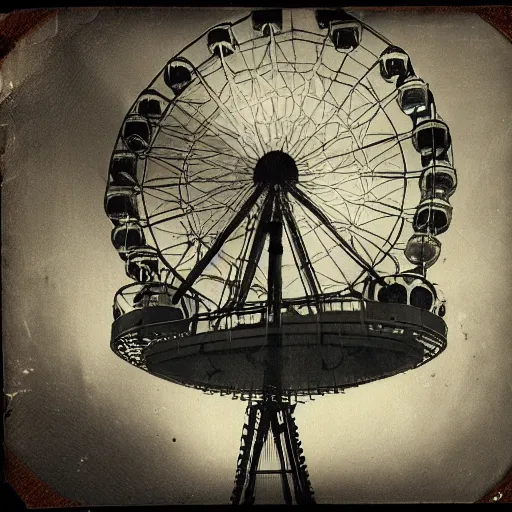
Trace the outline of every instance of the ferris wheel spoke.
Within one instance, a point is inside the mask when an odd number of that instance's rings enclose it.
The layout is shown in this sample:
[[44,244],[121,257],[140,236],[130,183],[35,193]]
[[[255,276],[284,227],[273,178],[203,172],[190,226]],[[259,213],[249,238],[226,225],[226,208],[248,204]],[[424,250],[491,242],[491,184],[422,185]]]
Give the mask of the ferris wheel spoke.
[[[388,120],[390,125],[395,133],[398,138],[400,136],[399,135],[389,115],[386,111],[384,107],[381,110]],[[406,161],[402,149],[400,145],[401,141],[399,141],[398,144],[400,148],[400,152],[402,157],[402,162],[405,169],[406,167]],[[378,98],[378,96],[374,88],[370,82],[369,85],[369,89],[374,98]],[[404,184],[404,196],[405,198],[405,193],[407,189],[407,181],[405,181]],[[412,138],[412,130],[409,137],[406,138]]]
[[[398,144],[393,146],[385,149],[384,150],[368,159],[366,156],[366,160],[369,168],[373,163],[374,167],[372,168],[377,169],[381,165],[389,163],[392,159],[400,155],[401,157],[402,151]],[[374,162],[379,159],[382,159],[377,163]],[[387,157],[382,158],[384,154]]]
[[[263,146],[263,142],[256,126],[256,118],[252,108],[243,92],[239,89],[232,76],[232,72],[227,65],[223,55],[221,52],[221,61],[225,76],[228,82],[232,96],[234,105],[241,123],[247,132],[252,134],[261,155],[265,153]],[[252,118],[252,123],[248,122],[245,118],[238,103],[237,98],[244,102],[251,114]]]
[[274,83],[274,88],[277,93],[277,89],[278,91],[277,82],[278,69],[277,52],[276,46],[275,35],[273,29],[271,29],[270,32],[269,50],[270,58],[271,62],[272,76]]
[[363,44],[361,42],[358,47],[368,53],[375,60],[379,58],[379,55],[378,55]]
[[[299,154],[313,137],[330,123],[331,123],[334,117],[338,116],[340,106],[337,104],[332,94],[333,102],[330,102],[325,99],[336,79],[330,81],[328,86],[324,91],[321,98],[313,98],[318,102],[316,106],[307,117],[305,113],[303,114],[312,121],[313,116],[321,104],[324,109],[326,105],[333,108],[333,112],[322,122],[316,125],[315,134],[304,140],[299,140],[289,151]],[[342,61],[336,75],[338,75],[348,55],[348,53]],[[325,149],[326,141],[322,145],[322,149]],[[345,125],[344,127],[349,131],[349,127]],[[331,140],[338,140],[336,136]],[[343,122],[340,118],[340,124],[343,125]],[[296,146],[301,142],[300,148]]]
[[[371,245],[381,253],[385,253],[391,249],[394,245],[392,238],[396,238],[398,234],[394,231],[398,225],[404,223],[404,218],[397,218],[393,227],[393,229],[387,237],[384,237],[375,233],[364,228],[360,225],[355,226],[350,230],[353,235],[363,240]],[[373,237],[381,242],[381,245],[379,245],[370,239],[369,236]],[[360,233],[360,232],[366,233],[364,235]],[[401,231],[401,228],[398,229]]]
[[[278,110],[279,98],[279,92],[278,81],[280,77],[285,87],[289,92],[293,102],[296,103],[294,96],[293,78],[296,74],[292,74],[292,82],[291,87],[288,83],[283,74],[279,69],[278,50],[280,50],[285,59],[285,62],[289,63],[281,49],[279,44],[276,40],[275,35],[273,30],[271,30],[268,52],[270,58],[273,84],[275,92],[275,96],[273,95],[271,99],[273,106],[273,114],[272,118],[276,118],[279,114]],[[283,148],[286,143],[286,134],[282,138],[282,142]]]
[[232,278],[233,272],[236,273],[237,267],[221,250],[217,255],[219,261],[224,263],[224,266],[227,266],[228,270],[226,272],[225,268],[220,268],[215,261],[211,261],[211,266],[218,274],[202,274],[198,279],[198,283],[203,280],[207,282],[212,279],[222,284],[224,286],[216,303],[218,309],[224,301],[224,295],[227,290],[228,296],[226,300],[229,301],[233,294],[233,290],[235,286]]
[[200,162],[208,159],[225,156],[233,160],[233,155],[229,153],[221,151],[218,149],[201,149],[197,148],[194,157],[189,156],[189,150],[173,148],[153,146],[150,155],[150,157],[157,159],[161,161],[169,162],[173,161],[182,162],[186,160],[189,162],[199,161]]
[[174,295],[173,302],[177,303],[193,284],[220,250],[224,244],[228,239],[244,220],[256,203],[264,191],[265,185],[258,185],[250,196],[240,208],[238,212],[221,233],[217,237],[215,241],[202,258],[198,262],[178,289]]
[[[369,252],[364,244],[362,244],[356,237],[356,241],[360,247],[360,249],[365,255],[368,259],[368,260],[372,262],[372,265],[375,265],[375,260]],[[352,247],[353,247],[355,251],[358,251],[354,243],[354,236],[352,232],[350,234],[350,243]]]
[[[373,70],[377,66],[380,64],[377,60],[371,67],[367,68],[363,66],[366,70],[356,81],[352,86],[339,106],[338,111],[342,109],[345,105],[347,101],[352,101],[352,97],[358,86],[363,84],[362,83]],[[351,57],[348,57],[352,60],[355,60]]]
[[[185,188],[186,186],[188,195],[192,190],[197,192],[193,200],[187,200],[187,205],[191,208],[195,208],[204,204],[209,204],[209,208],[213,204],[226,208],[231,209],[227,203],[218,198],[218,195],[222,197],[226,195],[226,183],[222,182],[217,186],[209,190],[205,190],[195,185],[190,181],[185,183]],[[248,183],[242,183],[237,186],[233,186],[230,182],[229,194],[231,199],[236,200],[239,196],[235,193],[238,191],[245,191],[248,187]],[[209,185],[212,183],[204,182]]]
[[[357,225],[358,229],[362,229],[364,225],[365,226],[371,224],[371,223],[389,219],[389,215],[385,214],[387,215],[382,215],[363,222],[359,222]],[[373,234],[372,232],[368,231],[369,233]]]
[[[144,191],[145,195],[149,198],[157,200],[155,201],[176,203],[179,202],[179,197],[172,192],[172,188],[170,192],[170,190],[165,188],[161,189],[158,187],[146,188],[145,186]],[[154,211],[160,208],[159,207],[152,211]],[[156,194],[159,193],[160,195]]]
[[391,180],[417,180],[422,174],[423,170],[417,171],[410,171],[406,169],[402,171],[384,171],[361,173],[360,176],[364,178],[380,179]]
[[388,185],[394,181],[392,180],[387,180],[376,184],[367,191],[368,195],[370,195],[380,202],[384,203],[385,199],[389,203],[393,202],[398,205],[399,209],[402,210],[402,205],[394,199],[390,198],[403,190],[403,186],[398,186],[385,192],[380,192],[381,195],[378,198],[375,192],[378,189],[382,186]]
[[[272,32],[271,37],[272,38],[266,46],[265,52],[259,65],[257,66],[256,71],[263,67],[263,63],[267,57],[270,61],[271,83],[265,78],[263,73],[257,73],[257,82],[259,86],[264,85],[268,91],[271,91],[270,95],[263,97],[258,106],[258,110],[261,114],[267,124],[272,123],[276,123],[279,115],[278,109],[280,98],[284,97],[280,94],[280,90],[277,85],[279,76],[283,84],[283,89],[288,91],[284,98],[291,98],[294,105],[298,105],[298,101],[295,98],[295,93],[294,82],[295,72],[292,73],[291,82],[291,86],[279,67],[279,63],[276,50],[280,51],[283,57],[283,62],[292,67],[292,65],[287,59],[279,44],[275,39]],[[269,99],[272,106],[272,112],[269,114],[264,106],[264,99]],[[282,146],[286,144],[285,134],[283,131]],[[283,124],[281,128],[284,132],[285,128]],[[275,47],[271,47],[274,40]],[[284,110],[286,105],[281,104]]]
[[[223,165],[212,165],[209,167],[205,167],[198,170],[190,170],[189,174],[189,178],[193,178],[197,183],[204,184],[210,184],[210,183],[222,185],[233,185],[233,178],[235,175],[240,184],[245,185],[252,182],[252,178],[247,171],[248,176],[243,176],[238,172],[240,169],[231,168]],[[204,163],[212,164],[209,161]]]
[[[351,206],[358,207],[364,206],[364,207],[377,213],[382,214],[388,217],[400,217],[402,214],[402,209],[396,206],[384,203],[378,200],[366,199],[361,202],[356,202],[348,198],[344,198],[344,202]],[[389,208],[388,211],[380,208]]]
[[[341,267],[332,255],[324,240],[320,237],[319,232],[321,228],[321,224],[312,225],[312,220],[306,215],[303,216],[304,223],[308,225],[309,230],[305,235],[313,234],[317,240],[317,244],[323,248],[310,258],[313,266],[323,260],[327,259],[331,261],[333,265],[339,272],[343,280],[344,281],[338,281],[331,276],[327,276],[318,271],[316,272],[317,276],[323,276],[327,282],[333,282],[344,285],[348,288],[350,287],[350,281]],[[308,211],[301,205],[300,205],[306,213]],[[326,287],[324,284],[324,290]]]
[[[325,208],[329,210],[332,214],[337,215],[342,217],[346,225],[350,225],[354,222],[350,217],[350,211],[347,207],[347,202],[345,198],[341,193],[339,188],[334,186],[328,188],[325,192],[321,192],[315,191],[315,197],[320,198],[324,195],[330,196],[325,200]],[[336,205],[331,204],[331,199],[333,193],[338,197],[339,201]],[[345,207],[347,211],[347,215],[342,213],[342,207]],[[308,190],[311,190],[311,187],[308,187]]]
[[[192,257],[193,259],[193,254],[189,254],[193,246],[189,243],[185,243],[186,247],[180,256],[176,266],[179,269],[181,265],[186,264]],[[173,286],[176,279],[175,274],[169,273],[167,277],[166,281],[168,281],[170,276],[173,276],[169,284]],[[176,247],[168,247],[162,249],[163,255]],[[179,244],[182,245],[184,244]]]
[[[194,132],[190,131],[189,127],[179,118],[171,112],[170,120],[174,121],[184,133],[181,135],[187,135],[196,141],[198,134],[204,131],[212,131],[209,126],[211,114],[215,115],[220,109],[217,105],[213,111],[207,118],[200,109],[194,106],[189,101],[179,100],[173,106],[182,114],[189,118],[189,122],[195,122],[200,124]],[[236,130],[232,130],[228,126],[220,125],[215,122],[215,125],[219,133],[220,133],[237,141],[238,134]],[[167,122],[166,124],[161,124],[161,129],[173,136],[177,136],[176,126]],[[189,107],[193,111],[192,113],[188,111]],[[217,136],[219,135],[215,132],[211,132]],[[208,104],[210,100],[205,103]]]
[[[364,251],[372,263],[373,267],[376,264],[377,256],[372,257],[367,250],[366,245],[361,242],[361,240],[375,249],[377,255],[384,254],[388,247],[392,247],[391,237],[394,233],[394,229],[387,238],[381,236],[362,228],[361,229],[359,225],[355,225],[348,228],[352,238],[353,236],[360,244],[360,245],[364,247]],[[360,232],[366,233],[368,235],[372,236],[378,240],[380,240],[382,245],[379,245],[368,237]],[[358,251],[357,250],[354,246],[354,250]]]
[[[147,160],[152,162],[159,166],[159,167],[172,175],[182,174],[183,170],[181,167],[177,166],[172,163],[167,159],[149,153],[147,156]],[[144,187],[145,180],[143,184]]]
[[[334,136],[320,145],[314,150],[305,155],[300,155],[300,153],[311,138],[306,140],[300,149],[295,150],[300,156],[297,162],[302,162],[315,157],[320,154],[325,152],[332,146],[345,139],[353,139],[357,144],[357,139],[354,135],[354,131],[360,128],[365,127],[367,131],[371,123],[375,120],[382,108],[379,104],[373,104],[371,108],[362,115],[363,116],[372,109],[377,108],[377,111],[370,118],[356,126],[346,125],[347,136],[342,137]],[[373,144],[380,144],[388,142],[399,136],[396,134],[383,139],[381,139]],[[331,122],[332,118],[330,118],[322,125],[318,126],[317,130],[312,137],[314,137],[326,124]],[[363,146],[359,146],[356,151],[363,151],[363,155],[365,158],[364,150],[372,146],[370,145],[365,145]],[[336,158],[344,155],[335,155],[328,158]],[[406,133],[412,136],[412,131]]]
[[[284,63],[288,66],[293,69],[291,80],[291,88],[288,83],[284,77],[282,72],[276,64],[276,69],[286,86],[291,95],[292,100],[295,105],[299,106],[299,101],[295,100],[294,95],[296,90],[295,83],[296,76],[298,72],[294,61],[290,61],[287,56],[280,43],[277,42],[276,50],[279,50]],[[277,58],[277,51],[276,53],[276,60]],[[294,51],[293,43],[292,48]],[[292,37],[292,43],[293,41],[293,35]]]
[[[340,73],[348,57],[348,52],[343,58],[338,68],[335,72],[335,74],[334,78],[329,81],[329,85],[328,85],[320,99],[321,102],[325,101],[327,96],[330,92],[334,83],[335,83],[337,77]],[[332,96],[334,101],[334,98],[331,94]]]
[[[316,163],[312,169],[332,159],[341,157],[345,156],[366,150],[370,148],[374,147],[394,141],[399,142],[406,140],[412,136],[412,131],[410,131],[383,139],[375,142],[364,145],[350,151],[338,154],[327,156],[322,160]],[[395,146],[390,147],[392,148],[388,148],[378,155],[379,156],[386,152],[395,147]]]
[[[196,70],[197,75],[203,86],[211,98],[215,102],[226,118],[230,123],[239,137],[243,140],[245,144],[249,145],[248,139],[245,131],[243,127],[243,123],[239,122],[236,118],[229,110],[221,99],[215,92],[207,82],[198,70]],[[241,116],[242,120],[244,118]]]
[[293,186],[291,187],[287,187],[288,192],[323,224],[339,242],[341,247],[349,257],[372,276],[380,280],[380,277],[376,271],[365,261],[361,258],[338,232],[324,213],[298,188]]
[[[314,126],[314,130],[312,134],[303,138],[299,137],[297,141],[289,150],[289,152],[300,157],[300,161],[306,160],[307,156],[300,154],[304,149],[315,137],[317,140],[321,133],[331,124],[337,124],[338,134],[327,141],[321,141],[317,148],[309,154],[314,157],[315,153],[324,151],[333,143],[338,142],[346,138],[350,139],[352,136],[349,127],[340,122],[341,123],[334,123],[333,119],[336,115],[335,113],[329,117],[322,123],[316,123],[311,119],[317,109],[315,108],[309,117],[309,122]],[[342,128],[341,133],[347,133],[347,137],[339,137],[340,132],[340,128]],[[325,105],[326,105],[336,108],[335,106],[324,102],[323,106],[325,114]],[[301,129],[304,130],[304,125]]]
[[[370,125],[376,117],[380,111],[384,110],[378,98],[374,97],[372,102],[366,98],[367,103],[357,108],[362,108],[371,103],[371,107],[368,109],[355,120],[353,120],[348,124],[341,119],[338,115],[340,111],[345,112],[342,106],[336,106],[336,110],[324,122],[317,125],[314,136],[333,122],[333,119],[336,115],[339,126],[343,126],[348,134],[347,138],[354,138],[353,132],[362,127],[368,130]],[[303,161],[316,156],[316,154],[326,151],[329,147],[343,139],[339,137],[338,133],[320,146],[314,150],[304,155],[299,155],[309,140],[304,141],[300,149],[295,149],[296,153],[300,156],[299,161]],[[374,108],[378,108],[375,113],[363,122],[357,125],[353,124],[364,116]],[[388,100],[387,106],[396,95],[396,92],[393,92],[381,101]],[[365,84],[361,82],[358,85],[365,89],[372,95],[371,91]],[[356,109],[353,110],[349,109],[351,115]],[[348,119],[349,114],[345,113]]]
[[[236,213],[243,205],[248,195],[247,193],[252,189],[252,183],[250,187],[245,186],[241,188],[243,192],[236,194],[232,194],[230,199],[227,202],[215,201],[220,205],[224,215],[219,216],[216,221],[211,223],[210,227],[205,231],[204,236],[210,236],[218,228],[218,224],[224,221],[226,216],[228,212],[232,212]],[[211,221],[211,215],[209,221]]]
[[[215,114],[218,110],[222,110],[217,106],[216,110],[210,116],[206,117],[198,111],[197,116],[201,118],[201,122],[200,126],[195,133],[191,131],[176,118],[174,118],[193,139],[196,142],[204,145],[206,143],[197,135],[203,131],[209,133],[214,137],[224,143],[241,158],[252,159],[246,151],[243,145],[239,141],[239,134],[237,130],[233,131],[223,125],[215,122],[215,130],[211,125],[211,116],[215,119]],[[190,117],[191,121],[197,121],[196,116],[192,116],[178,101],[175,105],[181,112]],[[229,144],[228,140],[234,141],[234,144]],[[220,137],[222,133],[224,137]]]
[[318,156],[335,143],[340,142],[344,140],[349,140],[353,138],[353,136],[347,128],[346,132],[341,132],[347,134],[342,136],[341,137],[339,132],[328,140],[309,153],[302,155],[299,154],[296,159],[297,163],[300,164],[305,162]]
[[[380,248],[381,258],[379,259],[375,258],[374,263],[375,265],[379,265],[384,259],[389,258],[393,261],[396,272],[399,272],[399,265],[395,257],[392,257],[391,252],[395,246],[401,235],[405,225],[406,219],[403,217],[397,217],[392,229],[386,238],[380,236],[359,226],[357,228],[361,231],[368,233],[369,236],[374,236],[377,238],[382,240],[383,244]],[[368,239],[357,233],[353,233],[358,237],[366,239]]]
[[310,260],[308,253],[301,236],[299,228],[293,215],[286,194],[281,194],[281,202],[284,219],[290,233],[292,243],[299,260],[300,265],[299,272],[302,271],[305,275],[311,294],[315,297],[322,293],[322,290],[319,282],[316,276],[314,268]]
[[[341,81],[335,77],[330,83],[330,88],[335,83],[350,88],[343,100],[339,105],[331,94],[336,104],[336,108],[330,117],[323,124],[330,122],[334,116],[338,116],[340,123],[344,123],[341,117],[339,117],[339,113],[342,112],[346,113],[344,109],[346,102],[349,101],[349,112],[352,113],[356,110],[365,106],[365,104],[361,105],[355,109],[352,109],[352,105],[353,97],[356,92],[365,100],[373,105],[374,105],[373,101],[380,102],[379,98],[372,96],[372,99],[368,99],[362,92],[367,92],[371,94],[370,88],[366,85],[365,80],[367,79],[367,75],[371,72],[373,68],[369,68],[363,77],[358,79],[350,75],[345,75],[349,78],[356,81],[353,83],[349,83]],[[394,90],[390,95],[397,94]],[[346,124],[347,129],[352,127],[347,125]],[[339,72],[336,73],[336,77],[339,73]],[[318,127],[321,128],[322,124]],[[345,62],[344,58],[343,62]]]
[[[351,120],[351,122],[349,126],[351,130],[354,130],[364,126],[368,130],[369,125],[376,117],[381,109],[385,109],[397,96],[397,92],[393,90],[390,94],[374,103],[371,104],[371,107],[366,110],[356,118]],[[378,110],[362,123],[355,124],[369,114],[373,109]],[[351,111],[351,115],[362,108],[366,107],[366,104]]]
[[[154,227],[161,223],[165,223],[170,221],[179,219],[187,216],[190,213],[185,211],[180,208],[179,207],[171,210],[182,210],[180,212],[173,215],[169,215],[160,219],[156,221],[154,219],[154,215],[148,213],[148,225]],[[162,215],[170,213],[167,210],[166,212],[162,212],[157,215]]]
[[[299,102],[299,112],[307,116],[304,109],[304,105],[309,93],[311,89],[311,85],[321,64],[324,50],[329,37],[328,33],[324,39],[322,47],[318,53],[317,58],[314,64],[312,70],[307,74],[311,75],[310,79],[305,81],[304,88],[300,97]],[[301,118],[300,114],[293,122],[289,132],[293,133],[295,131],[297,123]],[[288,141],[288,137],[286,137],[286,141]]]
[[242,307],[246,300],[255,276],[263,250],[265,244],[267,224],[271,217],[274,200],[274,194],[273,189],[269,189],[266,197],[259,217],[257,226],[255,230],[251,248],[244,273],[237,296],[236,301],[238,307]]
[[243,245],[241,250],[236,257],[229,256],[237,263],[234,264],[235,272],[234,281],[235,285],[231,289],[232,292],[229,298],[221,309],[230,310],[232,306],[239,294],[240,288],[240,281],[243,271],[244,261],[247,261],[247,255],[251,241],[255,232],[255,226],[257,222],[257,216],[253,215],[248,221],[243,237]]
[[[260,118],[259,113],[264,110],[261,106],[261,103],[265,95],[262,88],[262,82],[267,83],[261,74],[256,71],[260,68],[261,63],[253,68],[247,61],[245,54],[247,52],[240,52],[244,61],[246,69],[249,70],[250,75],[250,79],[247,79],[251,88],[249,96],[252,102],[256,101],[256,111],[254,112],[251,105],[251,110],[253,117],[255,129],[258,133],[260,137],[257,126]],[[252,52],[252,59],[255,63],[254,45],[250,49]],[[266,58],[264,53],[262,61]],[[271,88],[270,84],[267,85]]]
[[[401,191],[403,187],[397,187],[387,191],[378,197],[375,192],[379,189],[393,183],[394,180],[388,180],[377,182],[372,186],[363,190],[358,194],[344,189],[343,187],[356,179],[352,180],[344,180],[338,183],[332,191],[338,195],[344,202],[348,197],[352,198],[353,204],[359,204],[364,205],[364,199],[370,195],[377,201],[383,202],[385,200],[389,198],[394,194]],[[362,200],[362,203],[358,202]]]
[[[371,175],[365,175],[361,173],[354,175],[354,171],[345,173],[337,172],[337,174],[340,174],[340,178],[338,181],[334,182],[331,181],[328,186],[324,184],[317,184],[317,176],[314,176],[313,178],[307,185],[303,184],[304,188],[321,191],[323,192],[327,190],[331,192],[343,187],[349,185],[356,183],[361,184],[361,179],[370,177],[374,177]],[[332,170],[325,173],[317,173],[320,174],[325,174],[324,178],[329,176],[329,174],[332,174]],[[364,189],[362,193],[367,194],[367,189]],[[403,180],[403,173],[402,178]]]
[[[316,157],[325,152],[331,146],[344,140],[349,140],[354,138],[348,126],[344,125],[343,123],[339,123],[337,129],[337,133],[328,140],[324,141],[307,154],[301,155],[301,153],[310,141],[320,133],[325,128],[330,124],[334,122],[332,120],[334,116],[331,116],[326,122],[320,125],[315,125],[315,131],[311,136],[304,139],[299,138],[292,148],[290,149],[290,153],[296,155],[296,159],[297,163],[302,163],[308,160]],[[340,127],[343,130],[340,132]],[[299,143],[301,144],[299,148]]]

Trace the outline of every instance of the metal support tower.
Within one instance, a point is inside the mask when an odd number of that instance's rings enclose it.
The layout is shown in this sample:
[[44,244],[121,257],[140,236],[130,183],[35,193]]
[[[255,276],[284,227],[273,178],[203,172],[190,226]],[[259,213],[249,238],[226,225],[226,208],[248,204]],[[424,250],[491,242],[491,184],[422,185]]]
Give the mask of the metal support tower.
[[[256,503],[256,495],[258,488],[258,477],[262,475],[275,474],[280,474],[284,503],[288,505],[296,504],[300,505],[315,504],[314,493],[312,489],[296,425],[292,415],[295,406],[283,401],[278,397],[269,395],[259,402],[249,404],[246,411],[246,421],[244,428],[235,481],[235,485],[231,499],[232,505],[250,505]],[[261,469],[261,456],[263,447],[266,442],[273,442],[278,456],[280,469],[270,470]]]
[[[265,392],[262,400],[248,405],[246,412],[247,421],[244,425],[240,454],[238,460],[235,484],[231,499],[233,505],[243,504],[247,505],[255,503],[258,475],[280,474],[284,500],[285,504],[314,504],[313,490],[310,483],[300,442],[298,438],[298,430],[292,415],[295,407],[281,398],[281,374],[282,368],[280,347],[282,343],[281,335],[278,330],[278,334],[268,334],[268,357],[265,370]],[[272,217],[267,224],[267,234],[269,238],[268,291],[267,313],[268,325],[278,329],[281,325],[282,282],[281,263],[283,250],[282,241],[283,224],[278,192],[274,197]],[[274,470],[261,469],[260,464],[263,445],[273,441],[278,458],[280,469]]]

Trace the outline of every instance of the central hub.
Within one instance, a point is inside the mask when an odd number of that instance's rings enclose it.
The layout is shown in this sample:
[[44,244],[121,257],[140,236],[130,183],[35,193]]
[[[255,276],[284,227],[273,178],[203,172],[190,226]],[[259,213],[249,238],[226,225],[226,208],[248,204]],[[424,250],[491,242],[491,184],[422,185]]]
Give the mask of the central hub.
[[282,184],[298,181],[298,170],[294,160],[290,155],[278,150],[267,153],[261,157],[255,167],[253,178],[255,183],[278,184]]

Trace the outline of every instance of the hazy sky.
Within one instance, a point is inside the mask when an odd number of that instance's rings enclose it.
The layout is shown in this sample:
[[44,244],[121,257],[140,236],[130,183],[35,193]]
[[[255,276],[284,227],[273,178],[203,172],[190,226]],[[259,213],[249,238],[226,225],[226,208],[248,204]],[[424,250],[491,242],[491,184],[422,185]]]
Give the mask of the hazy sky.
[[[11,128],[2,196],[3,331],[7,393],[13,394],[13,412],[6,423],[7,447],[63,496],[92,505],[163,503],[227,503],[232,489],[245,406],[243,402],[207,395],[154,378],[117,358],[109,349],[112,298],[117,289],[128,282],[121,262],[110,242],[111,226],[102,209],[109,159],[120,125],[131,104],[173,54],[211,25],[243,15],[243,10],[130,10],[60,16],[57,29],[53,21],[19,47],[6,63],[6,75],[27,77],[0,110],[0,121]],[[364,20],[409,52],[417,72],[429,83],[441,115],[451,128],[459,186],[453,199],[454,215],[450,230],[442,237],[443,253],[429,276],[440,285],[447,300],[448,348],[439,358],[415,371],[298,406],[296,416],[313,485],[319,503],[407,501],[475,501],[497,482],[512,463],[512,347],[509,334],[511,207],[512,44],[475,15],[364,14]]]

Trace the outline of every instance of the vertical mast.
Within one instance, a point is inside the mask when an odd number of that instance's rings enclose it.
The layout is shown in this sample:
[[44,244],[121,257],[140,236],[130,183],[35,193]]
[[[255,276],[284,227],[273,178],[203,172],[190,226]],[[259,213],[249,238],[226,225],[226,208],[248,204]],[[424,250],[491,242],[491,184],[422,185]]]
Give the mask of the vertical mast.
[[279,194],[274,194],[274,201],[271,220],[267,223],[267,231],[269,239],[268,251],[269,255],[268,265],[267,308],[267,318],[268,326],[267,345],[268,349],[264,377],[264,389],[272,393],[279,393],[281,389],[282,359],[281,348],[282,344],[281,325],[282,283],[282,256],[283,252],[282,239],[282,214],[279,199]]
[[[243,504],[247,505],[255,503],[257,475],[276,475],[280,477],[284,503],[289,505],[294,504],[314,504],[315,502],[298,439],[298,433],[292,414],[294,406],[282,400],[282,321],[281,317],[282,295],[283,214],[281,208],[279,190],[273,190],[272,216],[267,223],[266,231],[269,238],[268,251],[269,255],[268,266],[267,317],[267,356],[265,367],[263,388],[264,392],[262,401],[248,405],[246,413],[248,421],[244,428],[234,488],[231,499],[233,505]],[[264,443],[273,443],[278,460],[279,469],[271,470],[262,470],[260,461]],[[270,185],[277,189],[279,185]]]

